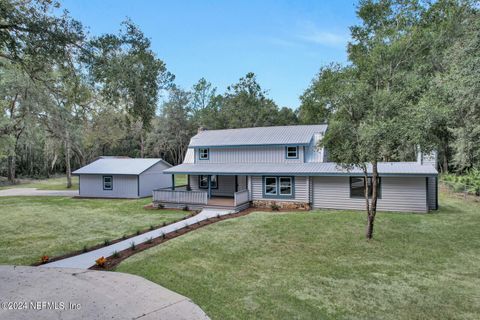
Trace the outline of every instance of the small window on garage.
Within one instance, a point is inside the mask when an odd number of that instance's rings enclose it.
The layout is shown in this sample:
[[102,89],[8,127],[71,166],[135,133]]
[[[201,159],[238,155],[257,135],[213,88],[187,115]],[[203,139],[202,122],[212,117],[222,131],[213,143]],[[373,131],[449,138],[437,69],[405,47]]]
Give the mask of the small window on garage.
[[[350,177],[350,197],[355,198],[364,198],[365,196],[365,178],[363,177]],[[368,176],[367,184],[368,182],[368,196],[372,198],[372,178]],[[381,178],[378,178],[377,183],[377,194],[378,198],[381,198]]]
[[103,189],[106,190],[113,190],[113,177],[111,176],[103,176]]

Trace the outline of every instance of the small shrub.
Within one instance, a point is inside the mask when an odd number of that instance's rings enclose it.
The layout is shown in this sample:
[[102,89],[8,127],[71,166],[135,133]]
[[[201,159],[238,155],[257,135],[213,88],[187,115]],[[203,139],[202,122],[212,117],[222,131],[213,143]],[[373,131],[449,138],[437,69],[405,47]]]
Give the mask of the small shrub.
[[126,234],[122,235],[122,239],[126,239],[128,237],[125,235]]
[[185,206],[181,209],[184,211],[189,211],[189,207],[187,206]]
[[153,241],[153,237],[149,237],[151,238],[148,238],[146,242],[147,244],[151,244]]
[[107,260],[105,260],[107,259],[103,256],[99,258],[95,261],[97,266],[102,267],[104,267]]
[[150,230],[154,230],[156,228],[152,225],[150,225]]
[[106,239],[104,241],[104,245],[107,246],[111,244],[110,240]]
[[84,245],[82,249],[83,254],[84,253],[88,251],[88,249],[86,245]]
[[280,210],[280,206],[275,203],[272,203],[271,206],[271,210],[274,211],[278,211]]
[[120,256],[120,254],[116,251],[114,251],[112,255],[113,258],[119,258]]
[[140,235],[141,231],[139,230],[137,230],[136,233],[136,235]]
[[166,222],[163,222],[162,225],[163,227],[166,226]]
[[132,250],[136,250],[136,246],[135,242],[132,241],[130,244],[130,249]]
[[49,261],[49,257],[48,255],[45,255],[41,256],[41,263],[45,264],[46,263]]
[[220,219],[220,214],[217,214],[216,217],[218,219]]

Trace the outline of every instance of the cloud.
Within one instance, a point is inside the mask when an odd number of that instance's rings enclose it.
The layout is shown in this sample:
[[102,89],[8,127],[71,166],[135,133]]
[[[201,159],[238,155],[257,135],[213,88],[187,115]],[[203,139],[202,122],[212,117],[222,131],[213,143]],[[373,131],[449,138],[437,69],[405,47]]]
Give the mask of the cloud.
[[288,31],[278,34],[273,37],[267,37],[263,40],[273,45],[281,47],[290,48],[308,47],[314,45],[336,48],[345,48],[351,37],[346,33],[336,32],[329,30],[323,30],[313,23],[308,21],[301,21]]
[[307,42],[326,46],[335,47],[345,46],[350,39],[350,36],[344,33],[336,33],[329,30],[324,30],[320,28],[311,22],[306,22],[301,24],[302,25],[298,34],[298,38],[302,40]]

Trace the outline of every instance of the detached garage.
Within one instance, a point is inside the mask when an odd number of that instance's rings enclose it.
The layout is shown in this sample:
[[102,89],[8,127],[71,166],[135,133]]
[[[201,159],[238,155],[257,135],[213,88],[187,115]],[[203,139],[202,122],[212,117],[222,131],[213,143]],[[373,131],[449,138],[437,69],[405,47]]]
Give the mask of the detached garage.
[[170,164],[162,159],[154,158],[156,159],[109,158],[101,158],[71,173],[79,177],[79,193],[80,197],[117,198],[138,198],[152,196],[153,189],[171,187],[172,181],[171,174],[163,174],[163,170],[171,167]]

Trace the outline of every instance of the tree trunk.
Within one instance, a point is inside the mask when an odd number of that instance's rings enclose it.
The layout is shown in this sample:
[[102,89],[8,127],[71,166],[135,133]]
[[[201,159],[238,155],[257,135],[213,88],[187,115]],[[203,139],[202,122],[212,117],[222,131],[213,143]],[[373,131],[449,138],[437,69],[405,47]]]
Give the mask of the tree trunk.
[[140,157],[143,158],[145,157],[145,149],[143,133],[142,131],[140,134]]
[[373,238],[373,234],[374,224],[375,217],[371,215],[368,215],[367,220],[366,237],[369,240]]
[[67,130],[66,134],[65,147],[65,160],[66,170],[67,184],[67,188],[71,188],[72,187],[71,168],[71,149],[69,136],[69,132]]
[[[371,201],[369,207],[367,204],[367,219],[366,238],[369,240],[373,238],[374,224],[376,214],[378,193],[377,195],[378,166],[377,161],[372,161],[372,194]],[[368,195],[368,184],[366,179],[366,199],[367,203],[369,202]]]
[[443,159],[442,170],[443,168],[442,172],[444,173],[448,173],[448,162],[447,147],[445,147],[443,154]]
[[8,171],[7,175],[8,177],[8,181],[11,183],[15,183],[16,169],[16,159],[15,155],[11,155],[9,156],[8,157]]

